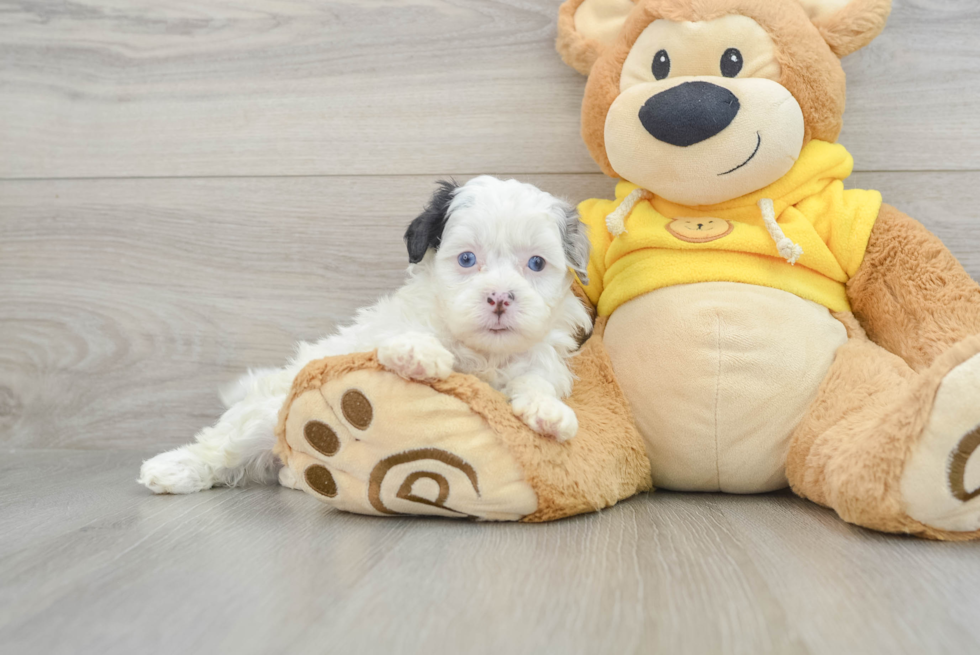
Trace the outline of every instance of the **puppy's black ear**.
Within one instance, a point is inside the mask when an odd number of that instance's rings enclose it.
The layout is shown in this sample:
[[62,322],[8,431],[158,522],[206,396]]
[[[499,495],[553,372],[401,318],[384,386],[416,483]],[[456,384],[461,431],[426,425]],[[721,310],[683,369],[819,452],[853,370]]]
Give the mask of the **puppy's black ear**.
[[404,237],[407,247],[410,263],[415,264],[421,262],[429,248],[438,249],[445,226],[449,216],[448,210],[458,186],[454,181],[438,181],[438,188],[422,212],[409,226]]
[[563,220],[559,223],[567,266],[576,274],[583,285],[589,285],[587,270],[590,256],[590,244],[587,226],[581,222],[577,210],[569,204],[562,203],[561,209],[563,214]]

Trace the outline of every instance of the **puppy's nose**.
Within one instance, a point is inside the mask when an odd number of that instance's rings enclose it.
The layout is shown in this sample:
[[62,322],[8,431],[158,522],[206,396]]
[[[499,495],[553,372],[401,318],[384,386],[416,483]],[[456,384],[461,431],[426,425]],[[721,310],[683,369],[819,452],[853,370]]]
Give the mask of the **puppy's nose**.
[[516,295],[512,292],[508,291],[509,292],[493,292],[488,295],[487,300],[488,304],[494,307],[494,313],[498,316],[502,315],[514,300]]
[[715,84],[701,81],[685,82],[649,98],[639,111],[639,120],[648,133],[658,140],[675,146],[686,147],[700,143],[720,133],[732,123],[740,108],[739,100],[731,91]]

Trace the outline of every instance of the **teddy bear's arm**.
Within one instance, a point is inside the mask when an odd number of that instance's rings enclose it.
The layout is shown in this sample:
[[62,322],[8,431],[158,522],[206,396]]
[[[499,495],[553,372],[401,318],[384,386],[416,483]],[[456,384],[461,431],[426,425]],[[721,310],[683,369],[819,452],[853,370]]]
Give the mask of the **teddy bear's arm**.
[[918,222],[891,206],[883,205],[871,234],[863,262],[846,287],[853,311],[871,340],[903,358],[916,371],[928,366],[951,346],[965,338],[980,333],[980,287],[939,239]]

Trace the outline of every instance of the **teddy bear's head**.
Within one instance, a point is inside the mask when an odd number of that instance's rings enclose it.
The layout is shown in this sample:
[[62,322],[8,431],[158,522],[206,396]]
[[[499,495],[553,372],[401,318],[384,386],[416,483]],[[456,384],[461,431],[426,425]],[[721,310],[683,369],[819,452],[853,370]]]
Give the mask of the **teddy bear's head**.
[[620,177],[669,200],[686,205],[711,205],[762,189],[787,174],[810,139],[836,141],[842,126],[845,97],[845,76],[839,59],[868,44],[882,31],[891,7],[889,0],[566,0],[560,10],[558,48],[565,62],[588,76],[582,111],[582,135],[593,157],[607,175]]

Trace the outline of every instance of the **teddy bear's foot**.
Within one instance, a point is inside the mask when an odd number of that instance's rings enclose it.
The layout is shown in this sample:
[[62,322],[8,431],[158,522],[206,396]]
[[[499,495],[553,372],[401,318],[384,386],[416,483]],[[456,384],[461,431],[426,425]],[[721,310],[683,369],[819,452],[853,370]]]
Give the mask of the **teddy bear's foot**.
[[287,463],[279,478],[285,485],[304,490],[336,508],[357,513],[380,515],[420,514],[493,520],[520,520],[538,509],[537,495],[526,480],[519,465],[487,423],[464,402],[427,385],[408,381],[386,370],[346,370],[305,389],[289,401],[281,418],[280,455]]
[[901,479],[901,493],[910,517],[934,529],[952,532],[971,532],[980,530],[980,354],[976,354],[948,372],[940,384],[924,431],[909,457]]

